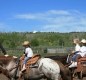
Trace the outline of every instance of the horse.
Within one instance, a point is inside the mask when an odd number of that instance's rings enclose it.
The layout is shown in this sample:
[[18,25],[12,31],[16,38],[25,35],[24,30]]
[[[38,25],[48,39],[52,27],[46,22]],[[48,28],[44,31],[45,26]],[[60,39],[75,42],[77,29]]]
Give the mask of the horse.
[[[77,63],[77,67],[74,67],[69,69],[71,72],[71,76],[74,78],[78,77],[76,78],[82,80],[84,79],[82,78],[86,78],[86,57],[81,57],[83,58],[78,59]],[[67,58],[67,66],[71,64],[73,54],[69,54]]]
[[77,66],[74,70],[75,75],[76,73],[77,78],[81,79],[82,80],[84,79],[82,78],[86,78],[86,57],[81,57],[83,58],[78,59]]
[[54,60],[59,61],[64,65],[65,65],[68,63],[66,62],[68,55],[58,56],[60,55],[57,55],[53,56],[45,56],[45,58],[50,58]]
[[[28,69],[27,70],[24,74],[23,72],[23,76],[24,80],[39,80],[43,78],[44,80],[46,78],[50,80],[50,79],[53,80],[60,80],[61,76],[60,75],[60,68],[58,64],[56,64],[58,63],[53,60],[49,58],[41,58],[43,57],[39,58],[37,62],[36,61],[36,65],[39,65],[36,67],[37,68],[31,67]],[[1,68],[4,70],[5,68],[7,70],[8,74],[8,75],[10,78],[11,79],[17,79],[15,78],[19,77],[19,73],[20,69],[19,71],[19,65],[17,64],[17,60],[19,59],[16,59],[10,58],[8,62],[6,59],[6,63],[4,62],[2,63],[4,63]]]
[[71,72],[67,66],[65,66],[69,64],[66,62],[68,55],[60,56],[56,55],[58,56],[45,56],[45,58],[50,58],[56,61],[57,63],[58,65],[59,63],[60,68],[60,72],[62,80],[72,80],[72,77]]
[[[48,57],[45,57],[45,58],[50,58],[53,59],[59,65],[60,68],[60,75],[61,75],[61,78],[62,80],[71,80],[71,73],[69,69],[63,65],[63,63],[60,61],[59,60],[56,60],[57,58],[55,58],[55,56],[52,58],[48,56]],[[66,60],[66,56],[63,57],[63,60]],[[31,73],[32,71],[30,73]],[[30,78],[30,76],[29,77]],[[54,58],[54,59],[53,58]],[[30,75],[30,74],[29,75]],[[37,80],[38,80],[38,79]],[[50,80],[50,79],[49,80]]]
[[[16,62],[17,58],[13,58],[13,56],[7,56],[9,57],[1,56],[0,57],[0,73],[2,73],[8,77],[10,80],[12,78],[14,73],[16,70],[17,69],[11,70],[13,65],[13,67],[17,67],[15,65],[17,64],[13,62]],[[11,65],[10,66],[10,64],[11,64]]]

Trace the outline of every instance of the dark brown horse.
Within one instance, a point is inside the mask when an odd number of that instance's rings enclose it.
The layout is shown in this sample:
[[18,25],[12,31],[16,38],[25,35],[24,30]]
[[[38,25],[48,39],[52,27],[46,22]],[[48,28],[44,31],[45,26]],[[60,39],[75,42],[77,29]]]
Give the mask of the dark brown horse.
[[[84,78],[86,78],[86,57],[80,58],[80,59],[78,59],[78,62],[77,61],[78,64],[77,67],[74,67],[74,68],[70,68],[70,71],[71,71],[71,78],[75,78],[74,80],[80,79],[80,80],[84,80]],[[72,59],[72,56],[73,56],[72,54],[68,55],[68,57],[67,56],[64,56],[65,57],[65,59],[67,59],[68,60],[68,63],[65,64],[63,65],[66,65],[66,64],[69,65]],[[63,57],[60,57],[59,60],[63,63],[64,62],[63,60],[60,60],[60,59],[63,59]],[[65,61],[66,62],[66,60]],[[54,58],[53,58],[54,59]],[[58,60],[58,59],[57,60]],[[76,78],[77,77],[77,78]]]
[[45,58],[50,58],[54,60],[60,61],[62,64],[66,65],[68,63],[66,62],[67,60],[68,55],[61,56],[57,55],[54,56],[45,56]]

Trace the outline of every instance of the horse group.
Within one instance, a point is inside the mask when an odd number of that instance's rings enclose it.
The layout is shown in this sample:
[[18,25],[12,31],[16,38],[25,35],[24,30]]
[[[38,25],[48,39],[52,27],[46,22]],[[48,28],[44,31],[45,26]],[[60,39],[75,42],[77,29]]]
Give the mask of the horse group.
[[[20,62],[20,58],[14,58],[11,56],[6,57],[4,56],[0,56],[0,73],[3,73],[7,78],[8,76],[9,80],[16,80],[20,79],[27,80],[71,80],[70,73],[69,69],[67,68],[65,68],[65,67],[61,61],[57,60],[54,59],[54,60],[48,57],[42,58],[42,57],[38,59],[38,60],[32,67],[28,67],[26,71],[22,73],[22,76],[20,76],[21,65],[20,64],[21,60]],[[5,56],[6,52],[2,45],[0,43],[0,47],[2,51],[4,54]],[[34,67],[35,66],[37,67]]]
[[[77,63],[77,67],[69,68],[68,67],[70,64],[71,59],[72,61],[72,56],[71,55],[69,56],[70,55],[67,55],[63,56],[47,56],[50,58],[54,60],[59,61],[65,66],[65,68],[69,69],[67,70],[71,72],[71,80],[86,80],[86,57],[80,58]],[[65,75],[66,70],[64,73]],[[61,68],[60,67],[60,69],[61,69]],[[69,77],[70,77],[70,76],[69,75]]]
[[[38,59],[39,60],[35,63],[37,64],[31,65],[32,67],[28,67],[26,71],[21,74],[24,76],[20,77],[19,75],[20,71],[20,66],[19,62],[20,64],[19,58],[14,59],[13,57],[6,57],[0,56],[1,57],[0,60],[1,63],[0,68],[0,72],[4,74],[11,80],[15,80],[19,79],[22,80],[20,79],[29,80],[42,80],[40,79],[45,80],[61,80],[61,74],[60,74],[63,67],[64,68],[64,66],[59,62],[57,62],[49,58],[42,58],[42,57]],[[35,67],[33,66],[37,65],[37,67]],[[59,68],[62,66],[63,66],[61,69]],[[67,80],[71,80],[69,79],[64,79]],[[60,67],[59,65],[60,63]]]
[[[75,71],[73,70],[71,71],[67,66],[64,66],[68,63],[66,63],[67,55],[66,56],[62,56],[64,57],[60,56],[59,57],[53,56],[41,57],[37,60],[35,64],[28,65],[28,66],[25,72],[22,73],[22,76],[20,76],[21,65],[20,62],[21,64],[20,58],[14,58],[11,56],[6,57],[4,56],[0,56],[0,73],[2,73],[8,77],[9,79],[10,80],[73,80],[73,76],[74,78],[72,71]],[[84,71],[86,71],[86,68],[84,68]],[[76,78],[75,80],[77,80]]]

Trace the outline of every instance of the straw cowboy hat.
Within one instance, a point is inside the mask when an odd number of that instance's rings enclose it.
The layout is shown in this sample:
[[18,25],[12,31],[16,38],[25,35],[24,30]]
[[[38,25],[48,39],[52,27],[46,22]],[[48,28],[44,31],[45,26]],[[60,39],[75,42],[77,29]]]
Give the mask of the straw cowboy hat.
[[22,45],[29,45],[31,43],[28,41],[24,41]]
[[86,40],[84,38],[83,40],[82,38],[81,43],[86,43]]

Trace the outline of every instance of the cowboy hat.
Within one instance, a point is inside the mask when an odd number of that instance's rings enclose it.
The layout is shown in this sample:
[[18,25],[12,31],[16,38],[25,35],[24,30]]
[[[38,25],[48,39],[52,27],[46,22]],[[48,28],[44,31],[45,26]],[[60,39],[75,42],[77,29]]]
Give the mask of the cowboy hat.
[[28,41],[24,41],[22,45],[29,45],[31,43]]
[[84,38],[83,40],[82,38],[81,43],[86,43],[86,40]]

